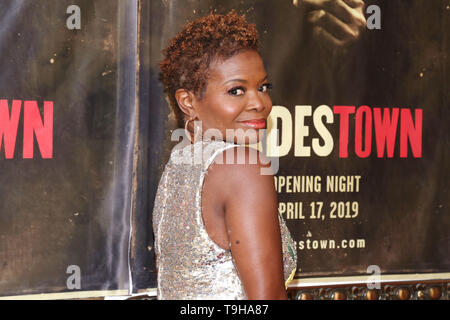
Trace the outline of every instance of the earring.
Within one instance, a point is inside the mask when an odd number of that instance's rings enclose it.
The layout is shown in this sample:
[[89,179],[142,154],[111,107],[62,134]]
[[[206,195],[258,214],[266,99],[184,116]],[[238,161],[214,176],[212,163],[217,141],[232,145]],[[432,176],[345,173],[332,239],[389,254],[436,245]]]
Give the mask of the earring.
[[[190,121],[197,120],[197,119],[195,116],[194,118],[188,119],[185,123],[185,129],[184,127],[186,137],[188,138],[191,143],[193,143],[197,142],[195,141],[197,140],[195,135],[198,131],[194,124],[194,142],[193,142],[191,138],[191,134],[187,128]],[[201,131],[201,126],[200,129]]]

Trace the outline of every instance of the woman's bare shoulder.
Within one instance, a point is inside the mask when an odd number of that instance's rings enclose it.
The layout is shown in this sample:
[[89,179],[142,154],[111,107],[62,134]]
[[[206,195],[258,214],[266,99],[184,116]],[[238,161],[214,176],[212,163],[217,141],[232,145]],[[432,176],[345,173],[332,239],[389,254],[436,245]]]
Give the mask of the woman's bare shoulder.
[[[252,148],[245,146],[237,146],[218,154],[215,158],[208,170],[208,186],[215,195],[215,202],[222,207],[233,206],[247,207],[247,203],[253,203],[258,207],[264,207],[277,208],[277,199],[273,175],[267,168],[271,166],[267,159],[258,151]],[[261,214],[262,210],[250,210],[246,215]],[[272,214],[276,214],[277,210],[270,210]]]
[[[272,299],[285,298],[286,293],[284,287],[280,229],[278,223],[278,205],[273,175],[260,172],[265,168],[264,158],[260,157],[253,161],[248,157],[246,161],[239,161],[235,158],[234,162],[221,161],[213,163],[211,174],[214,190],[217,190],[219,199],[223,203],[225,224],[232,253],[245,290],[249,299]],[[254,152],[246,147],[237,147],[235,156],[239,155],[239,149],[244,156],[250,156]]]
[[251,147],[245,146],[238,146],[225,150],[217,155],[214,159],[209,169],[209,179],[214,180],[220,188],[220,192],[225,196],[233,195],[236,191],[244,188],[249,192],[261,191],[261,197],[270,193],[275,193],[273,175],[270,170],[266,170],[271,166],[270,160],[259,151]]

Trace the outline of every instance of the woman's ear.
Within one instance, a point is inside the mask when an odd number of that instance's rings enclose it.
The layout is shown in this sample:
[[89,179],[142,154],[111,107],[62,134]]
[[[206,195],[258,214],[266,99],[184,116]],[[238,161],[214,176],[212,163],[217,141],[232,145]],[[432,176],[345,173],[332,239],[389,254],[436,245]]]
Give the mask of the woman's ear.
[[184,89],[178,89],[175,93],[175,97],[177,101],[179,107],[184,114],[190,119],[195,118],[197,115],[196,111],[193,106],[193,103],[194,97],[193,93],[188,90]]

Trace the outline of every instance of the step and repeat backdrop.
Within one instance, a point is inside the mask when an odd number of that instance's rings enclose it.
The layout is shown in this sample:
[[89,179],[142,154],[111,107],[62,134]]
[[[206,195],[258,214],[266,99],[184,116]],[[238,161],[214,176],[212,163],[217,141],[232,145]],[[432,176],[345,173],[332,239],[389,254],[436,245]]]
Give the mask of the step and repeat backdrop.
[[56,0],[38,1],[16,0],[0,2],[0,297],[87,297],[154,293],[156,282],[151,215],[159,178],[175,141],[171,141],[171,131],[178,126],[158,80],[161,51],[186,22],[211,12],[226,13],[234,9],[256,25],[260,35],[261,53],[273,88],[271,95],[273,106],[268,128],[279,132],[279,139],[268,138],[268,156],[279,156],[279,166],[274,178],[279,200],[279,211],[286,221],[296,243],[299,264],[293,286],[314,282],[317,278],[344,283],[350,276],[362,282],[374,275],[391,276],[396,280],[450,279],[450,234],[449,201],[450,197],[449,120],[449,53],[450,1],[422,0],[365,1],[364,7],[359,7],[357,1],[344,0],[352,10],[342,11],[338,1],[246,0],[129,0]]
[[134,140],[136,123],[136,70],[137,6],[135,1],[65,1],[57,0],[39,1],[15,0],[0,2],[0,143],[0,296],[13,296],[45,293],[60,294],[47,297],[68,297],[116,294],[128,294],[131,283],[129,274],[133,157]]
[[[449,117],[449,33],[450,3],[446,1],[365,1],[365,8],[359,8],[354,1],[346,1],[354,10],[352,14],[341,11],[337,1],[153,1],[150,12],[151,70],[156,75],[158,71],[157,64],[167,40],[176,34],[185,23],[210,12],[226,13],[233,9],[247,17],[248,21],[255,23],[260,35],[262,56],[273,88],[270,94],[274,105],[268,127],[279,131],[279,140],[268,138],[272,155],[279,155],[279,167],[275,177],[280,212],[286,221],[296,242],[298,253],[298,266],[295,284],[314,282],[313,278],[329,278],[333,282],[339,282],[339,277],[353,276],[353,281],[365,281],[376,275],[399,275],[390,279],[420,279],[416,274],[435,273],[437,278],[448,278],[450,269],[449,164],[449,132],[447,124]],[[155,78],[155,85],[159,93],[151,104],[152,112],[165,112],[157,138],[170,136],[167,129],[174,129],[173,116],[169,111],[161,87]],[[164,164],[172,145],[167,142],[160,163]],[[358,13],[365,16],[366,26],[360,27]],[[331,19],[331,15],[340,19],[339,23]]]

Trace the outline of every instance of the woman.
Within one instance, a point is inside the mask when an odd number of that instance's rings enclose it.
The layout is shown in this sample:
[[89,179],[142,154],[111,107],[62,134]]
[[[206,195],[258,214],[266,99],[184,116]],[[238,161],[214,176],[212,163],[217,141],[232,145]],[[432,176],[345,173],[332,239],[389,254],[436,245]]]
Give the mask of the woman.
[[[286,285],[295,272],[296,256],[292,239],[283,220],[278,214],[273,175],[262,175],[262,171],[268,164],[260,153],[256,161],[239,161],[243,153],[248,160],[256,150],[243,145],[258,142],[260,136],[250,134],[265,128],[272,105],[268,92],[270,88],[262,60],[258,53],[258,39],[255,27],[233,11],[226,15],[211,14],[190,23],[173,39],[164,51],[164,59],[160,64],[162,81],[170,102],[178,118],[183,121],[189,139],[194,141],[180,149],[174,149],[161,177],[155,201],[153,221],[158,272],[158,299],[286,299]],[[201,154],[200,161],[192,161],[184,155],[192,155],[198,147],[211,152]],[[193,130],[192,123],[201,123],[202,131]],[[229,160],[230,149],[233,159],[238,158],[238,162]]]

